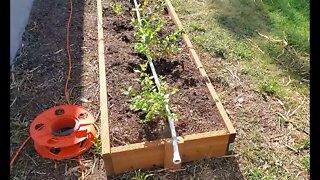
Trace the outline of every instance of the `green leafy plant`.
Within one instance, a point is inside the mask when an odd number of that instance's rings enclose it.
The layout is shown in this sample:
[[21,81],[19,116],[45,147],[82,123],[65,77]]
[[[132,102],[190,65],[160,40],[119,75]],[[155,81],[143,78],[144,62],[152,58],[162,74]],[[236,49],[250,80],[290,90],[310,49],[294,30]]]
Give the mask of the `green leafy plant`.
[[153,52],[152,51],[152,46],[156,46],[154,45],[157,44],[159,40],[157,35],[164,23],[162,19],[155,20],[151,20],[155,22],[151,22],[146,19],[142,18],[141,21],[141,25],[134,17],[133,20],[133,24],[135,24],[136,25],[138,29],[134,32],[134,35],[138,41],[134,46],[134,48],[137,52],[146,56],[148,61],[151,61]]
[[101,155],[102,145],[102,143],[100,139],[96,139],[95,143],[94,141],[93,143],[93,147],[92,145],[93,151],[93,153],[96,155]]
[[307,156],[303,158],[302,163],[303,168],[307,170],[309,173],[310,169],[310,157]]
[[132,178],[130,179],[135,180],[147,180],[148,178],[153,176],[153,174],[149,173],[144,173],[140,171],[140,169],[137,171],[135,171],[135,176]]
[[182,31],[177,29],[164,37],[160,37],[159,34],[165,23],[165,20],[161,16],[163,12],[165,3],[161,0],[155,1],[149,7],[149,1],[145,0],[141,6],[141,23],[139,23],[137,19],[133,17],[132,19],[132,23],[136,28],[134,35],[138,42],[134,46],[134,48],[137,52],[146,56],[148,61],[153,60],[158,60],[164,57],[169,59],[170,55],[178,51],[177,42],[182,36]]
[[177,46],[177,40],[181,38],[184,31],[176,29],[175,31],[170,33],[169,35],[165,36],[161,43],[161,47],[162,53],[160,57],[167,56],[167,57],[174,53],[179,51],[178,47]]
[[[132,104],[130,105],[130,109],[134,111],[138,111],[140,110],[145,113],[145,118],[140,120],[140,123],[147,123],[151,122],[153,118],[157,117],[164,118],[169,118],[169,117],[166,111],[165,107],[169,102],[169,96],[175,94],[178,90],[174,88],[170,91],[168,89],[168,85],[163,81],[165,77],[160,77],[159,82],[160,80],[160,91],[158,91],[156,86],[153,81],[153,77],[149,75],[145,72],[147,68],[147,64],[141,64],[140,66],[141,70],[134,70],[139,73],[140,73],[140,77],[136,80],[140,83],[141,89],[141,93],[138,93],[131,85],[126,92],[125,90],[123,94],[130,95]],[[170,118],[175,119],[178,117],[173,112],[170,116]]]
[[123,6],[119,3],[115,3],[111,2],[110,5],[110,6],[112,9],[116,14],[116,15],[120,15],[121,13],[121,8]]
[[275,95],[278,90],[278,84],[275,82],[269,83],[271,82],[264,82],[261,86],[260,88],[262,92],[266,93],[268,95]]

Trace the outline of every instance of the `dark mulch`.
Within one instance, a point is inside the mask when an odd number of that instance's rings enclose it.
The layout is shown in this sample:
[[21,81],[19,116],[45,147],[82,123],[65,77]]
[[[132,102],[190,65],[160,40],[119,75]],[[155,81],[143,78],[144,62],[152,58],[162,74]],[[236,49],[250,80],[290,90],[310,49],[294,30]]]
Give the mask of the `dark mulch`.
[[[66,30],[69,13],[69,1],[63,0],[35,0],[33,6],[28,24],[22,40],[23,45],[18,53],[14,64],[11,71],[11,85],[10,83],[11,97],[10,124],[11,156],[29,134],[29,123],[40,113],[45,110],[57,105],[66,104],[64,93],[64,86],[66,78],[68,63],[66,47]],[[97,47],[96,0],[73,1],[73,10],[72,23],[70,31],[70,46],[72,58],[72,69],[71,78],[69,82],[69,91],[72,104],[77,104],[87,109],[96,117],[98,117],[99,109],[99,98]],[[35,151],[31,140],[18,157],[11,171],[11,179],[77,179],[79,176],[79,171],[77,159],[62,161],[54,161],[41,158]],[[93,159],[92,153],[89,152],[84,155],[83,159]]]

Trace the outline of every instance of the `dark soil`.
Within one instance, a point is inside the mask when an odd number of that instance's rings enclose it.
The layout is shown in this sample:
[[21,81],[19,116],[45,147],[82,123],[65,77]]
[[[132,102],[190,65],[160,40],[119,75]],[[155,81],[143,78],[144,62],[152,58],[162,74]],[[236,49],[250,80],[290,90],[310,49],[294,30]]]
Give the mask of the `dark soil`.
[[[139,119],[142,113],[136,112],[132,112],[129,107],[130,103],[130,98],[121,92],[131,86],[139,90],[139,85],[135,80],[139,75],[132,70],[139,69],[139,64],[146,60],[140,55],[136,54],[133,45],[135,39],[133,34],[134,28],[131,24],[131,10],[132,6],[129,1],[119,1],[122,5],[122,15],[117,16],[107,4],[103,8],[104,26],[105,50],[108,96],[109,116],[111,137],[111,142],[112,146],[116,146],[141,142],[148,140],[153,140],[166,137],[170,137],[170,133],[167,122],[156,120],[150,124],[143,125],[139,123]],[[225,129],[222,119],[200,74],[189,55],[188,50],[184,44],[180,41],[179,46],[182,50],[170,60],[164,59],[154,62],[156,70],[158,74],[166,77],[165,79],[170,88],[177,88],[180,90],[170,98],[170,103],[174,108],[171,110],[178,115],[178,120],[175,124],[178,135],[185,135]],[[160,34],[165,35],[176,28],[173,23],[166,14],[167,25]]]

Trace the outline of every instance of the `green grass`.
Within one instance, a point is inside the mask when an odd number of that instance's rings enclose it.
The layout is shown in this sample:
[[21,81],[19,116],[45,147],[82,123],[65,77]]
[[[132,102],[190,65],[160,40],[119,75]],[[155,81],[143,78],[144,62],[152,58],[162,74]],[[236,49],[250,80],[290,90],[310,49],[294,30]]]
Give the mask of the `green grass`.
[[152,179],[151,176],[152,178],[153,174],[146,172],[141,172],[141,170],[137,170],[136,172],[135,170],[135,174],[134,177],[130,178],[133,180],[143,180]]
[[268,95],[274,95],[276,94],[278,90],[278,86],[279,86],[277,82],[263,82],[260,86],[261,91],[267,94]]
[[289,43],[296,48],[308,54],[310,50],[309,38],[310,24],[309,25],[310,20],[309,11],[309,0],[303,0],[305,1],[297,0],[290,0],[288,1],[264,1],[266,9],[270,12],[269,14],[271,19],[273,23],[271,24],[275,27],[274,33],[278,36],[282,36],[284,31],[286,35]]
[[[310,49],[309,16],[309,1],[293,0],[283,1],[267,0],[173,0],[173,4],[186,31],[190,37],[192,42],[203,55],[220,58],[227,64],[237,62],[240,66],[238,73],[248,86],[253,90],[281,100],[285,109],[278,113],[292,113],[301,103],[304,96],[306,99],[299,109],[287,119],[280,119],[282,131],[300,133],[304,129],[309,129],[309,97],[310,93],[309,80],[309,53]],[[266,150],[266,140],[261,137],[266,137],[266,129],[261,125],[255,123],[257,131],[244,127],[262,119],[250,117],[250,113],[240,113],[238,118],[242,124],[238,126],[244,131],[241,144],[239,150],[244,158],[242,164],[244,165],[243,174],[249,179],[297,179],[296,171],[309,170],[309,137],[305,135],[298,135],[295,139],[290,136],[284,138],[295,141],[292,146],[299,151],[298,155],[285,148],[286,142],[281,142],[277,151]],[[297,170],[292,170],[296,168],[291,161],[302,166]],[[293,130],[288,130],[288,122],[293,123]],[[274,114],[269,116],[276,121],[280,118]],[[223,75],[221,72],[217,72],[218,76]],[[228,82],[228,77],[223,79]],[[260,103],[255,105],[259,107]]]
[[307,156],[303,158],[302,163],[302,165],[309,173],[310,169],[310,158],[311,157]]

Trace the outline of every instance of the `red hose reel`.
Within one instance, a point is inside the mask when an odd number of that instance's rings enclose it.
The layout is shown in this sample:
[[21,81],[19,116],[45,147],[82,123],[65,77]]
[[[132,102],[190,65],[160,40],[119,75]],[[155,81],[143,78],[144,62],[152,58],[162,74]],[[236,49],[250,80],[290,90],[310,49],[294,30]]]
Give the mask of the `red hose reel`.
[[30,135],[34,142],[35,149],[42,157],[51,159],[60,160],[72,158],[77,156],[83,153],[91,147],[96,138],[97,134],[97,130],[94,124],[94,117],[86,110],[78,106],[74,105],[61,105],[49,109],[43,112],[37,116],[31,124],[30,129]]

